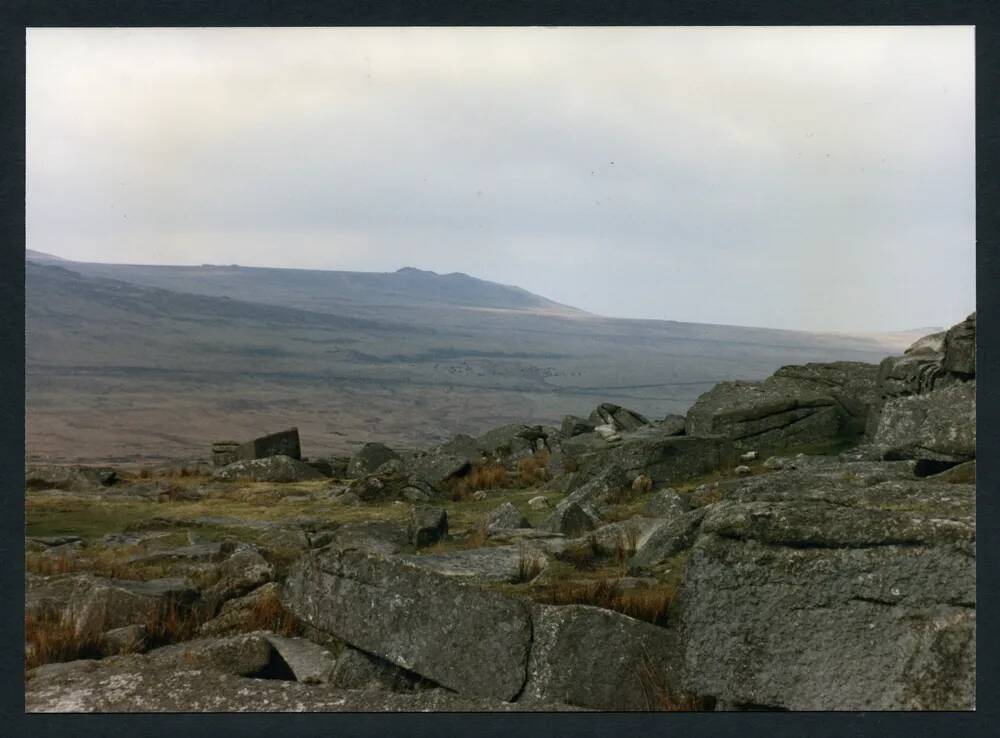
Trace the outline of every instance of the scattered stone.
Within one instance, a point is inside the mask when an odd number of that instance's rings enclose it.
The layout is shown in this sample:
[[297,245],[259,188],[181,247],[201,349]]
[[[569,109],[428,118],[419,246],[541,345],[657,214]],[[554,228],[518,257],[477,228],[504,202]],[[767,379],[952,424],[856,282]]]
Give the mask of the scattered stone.
[[448,532],[448,517],[445,509],[430,507],[415,507],[413,510],[410,531],[411,542],[418,548],[431,545],[445,538]]
[[686,431],[686,419],[685,415],[669,414],[658,424],[658,430],[667,436],[683,435]]
[[351,458],[347,471],[349,477],[356,478],[374,473],[379,467],[391,460],[400,460],[399,454],[384,444],[375,442],[371,442],[363,445]]
[[40,489],[87,490],[114,485],[117,480],[117,474],[114,469],[107,467],[68,466],[54,465],[30,465],[26,468],[25,477],[26,488],[31,490]]
[[579,536],[595,528],[598,521],[593,513],[589,512],[576,502],[570,502],[566,504],[560,503],[549,517],[540,523],[539,528],[559,533],[571,537]]
[[465,475],[471,468],[471,463],[466,457],[454,454],[447,453],[438,449],[422,456],[413,463],[411,473],[412,477],[429,485],[435,489],[440,489],[442,485],[451,480]]
[[[402,493],[404,498],[411,503],[423,503],[431,501],[431,496],[423,490],[413,486],[409,486],[404,488]],[[397,499],[396,503],[403,504]]]
[[145,625],[137,624],[109,630],[102,634],[100,641],[100,649],[104,657],[133,653],[143,653],[147,647],[148,632]]
[[476,501],[480,501],[484,500],[489,496],[485,490],[478,490],[472,494],[472,499]]
[[976,355],[976,313],[974,312],[962,322],[954,326],[947,331],[943,344],[944,357],[942,364],[943,369],[949,372],[970,377],[975,377]]
[[505,502],[488,515],[485,522],[487,532],[492,533],[500,530],[524,528],[530,528],[531,526],[526,517],[510,502]]
[[275,582],[269,582],[244,596],[225,601],[215,617],[203,623],[199,628],[199,633],[203,636],[222,636],[252,630],[256,627],[256,613],[269,601],[280,601],[281,585]]
[[328,650],[303,638],[292,638],[266,633],[264,637],[274,649],[291,671],[296,681],[307,684],[321,684],[331,681],[332,674],[336,665],[335,659]]
[[611,403],[602,403],[589,415],[589,421],[597,427],[609,427],[612,433],[621,431],[628,432],[636,430],[643,426],[649,425],[649,421],[643,416],[635,412]]
[[564,437],[569,438],[583,434],[593,432],[596,427],[594,423],[586,419],[571,415],[566,415],[563,420],[560,431]]
[[307,464],[291,457],[280,455],[274,455],[263,458],[248,460],[242,460],[216,470],[213,474],[213,479],[229,481],[246,480],[252,481],[283,483],[305,481],[324,478],[323,474]]
[[238,548],[217,568],[218,580],[203,592],[202,596],[205,601],[211,604],[212,613],[224,602],[233,598],[242,596],[274,579],[275,573],[273,565],[264,558],[256,547],[246,544],[239,544]]
[[541,510],[549,508],[550,504],[548,498],[544,496],[537,496],[528,500],[528,506],[534,510]]
[[147,655],[147,661],[155,667],[194,669],[202,669],[229,675],[249,677],[266,674],[273,662],[274,650],[264,633],[250,633],[221,638],[197,639],[156,649]]
[[341,505],[349,506],[360,505],[362,501],[356,493],[352,492],[347,492],[333,497],[331,501]]

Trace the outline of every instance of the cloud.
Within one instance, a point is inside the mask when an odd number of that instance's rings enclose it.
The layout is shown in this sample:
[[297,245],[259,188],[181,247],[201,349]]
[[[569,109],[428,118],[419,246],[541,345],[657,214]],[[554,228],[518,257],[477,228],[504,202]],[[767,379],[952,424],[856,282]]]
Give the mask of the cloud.
[[475,274],[608,315],[829,330],[878,330],[953,323],[974,307],[974,66],[971,27],[882,27],[878,28],[338,29],[31,29],[28,34],[27,102],[28,246],[83,260],[165,263],[219,263],[385,270],[407,265]]

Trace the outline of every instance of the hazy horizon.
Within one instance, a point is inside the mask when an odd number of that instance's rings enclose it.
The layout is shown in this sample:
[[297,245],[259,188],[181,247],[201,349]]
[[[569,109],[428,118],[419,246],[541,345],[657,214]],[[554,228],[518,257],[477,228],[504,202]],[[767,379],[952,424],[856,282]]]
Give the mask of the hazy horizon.
[[951,325],[975,309],[974,48],[972,27],[812,28],[30,29],[27,34],[27,246],[75,261],[393,272],[405,266],[513,285],[561,303],[609,317],[856,333]]

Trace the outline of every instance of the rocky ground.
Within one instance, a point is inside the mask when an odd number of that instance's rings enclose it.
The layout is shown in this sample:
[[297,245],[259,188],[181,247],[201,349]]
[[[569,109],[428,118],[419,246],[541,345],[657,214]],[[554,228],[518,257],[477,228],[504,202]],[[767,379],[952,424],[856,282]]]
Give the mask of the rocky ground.
[[127,468],[32,466],[27,469],[26,693],[28,711],[737,710],[967,710],[975,707],[975,315],[877,365],[852,362],[787,366],[762,382],[724,382],[700,397],[687,414],[652,420],[617,405],[601,404],[587,417],[567,416],[560,427],[511,425],[413,452],[369,442],[349,458],[301,459],[297,431],[212,447],[212,460]]

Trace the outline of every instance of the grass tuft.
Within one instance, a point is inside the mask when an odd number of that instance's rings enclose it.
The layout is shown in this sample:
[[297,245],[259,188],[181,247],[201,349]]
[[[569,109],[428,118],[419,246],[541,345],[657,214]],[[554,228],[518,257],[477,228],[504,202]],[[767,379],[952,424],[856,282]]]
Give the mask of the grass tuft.
[[668,612],[676,594],[676,588],[668,586],[622,589],[620,582],[616,579],[602,579],[594,582],[557,582],[546,589],[533,594],[532,598],[547,604],[558,605],[580,604],[594,606],[622,613],[633,618],[658,625],[666,625],[668,618]]
[[548,450],[542,450],[518,462],[518,486],[523,487],[534,487],[549,480],[550,477],[548,469],[548,465],[550,460],[550,454]]
[[268,630],[282,636],[291,637],[303,635],[304,630],[302,622],[285,608],[277,594],[273,592],[269,592],[258,598],[251,611],[249,622],[251,631],[260,630]]

